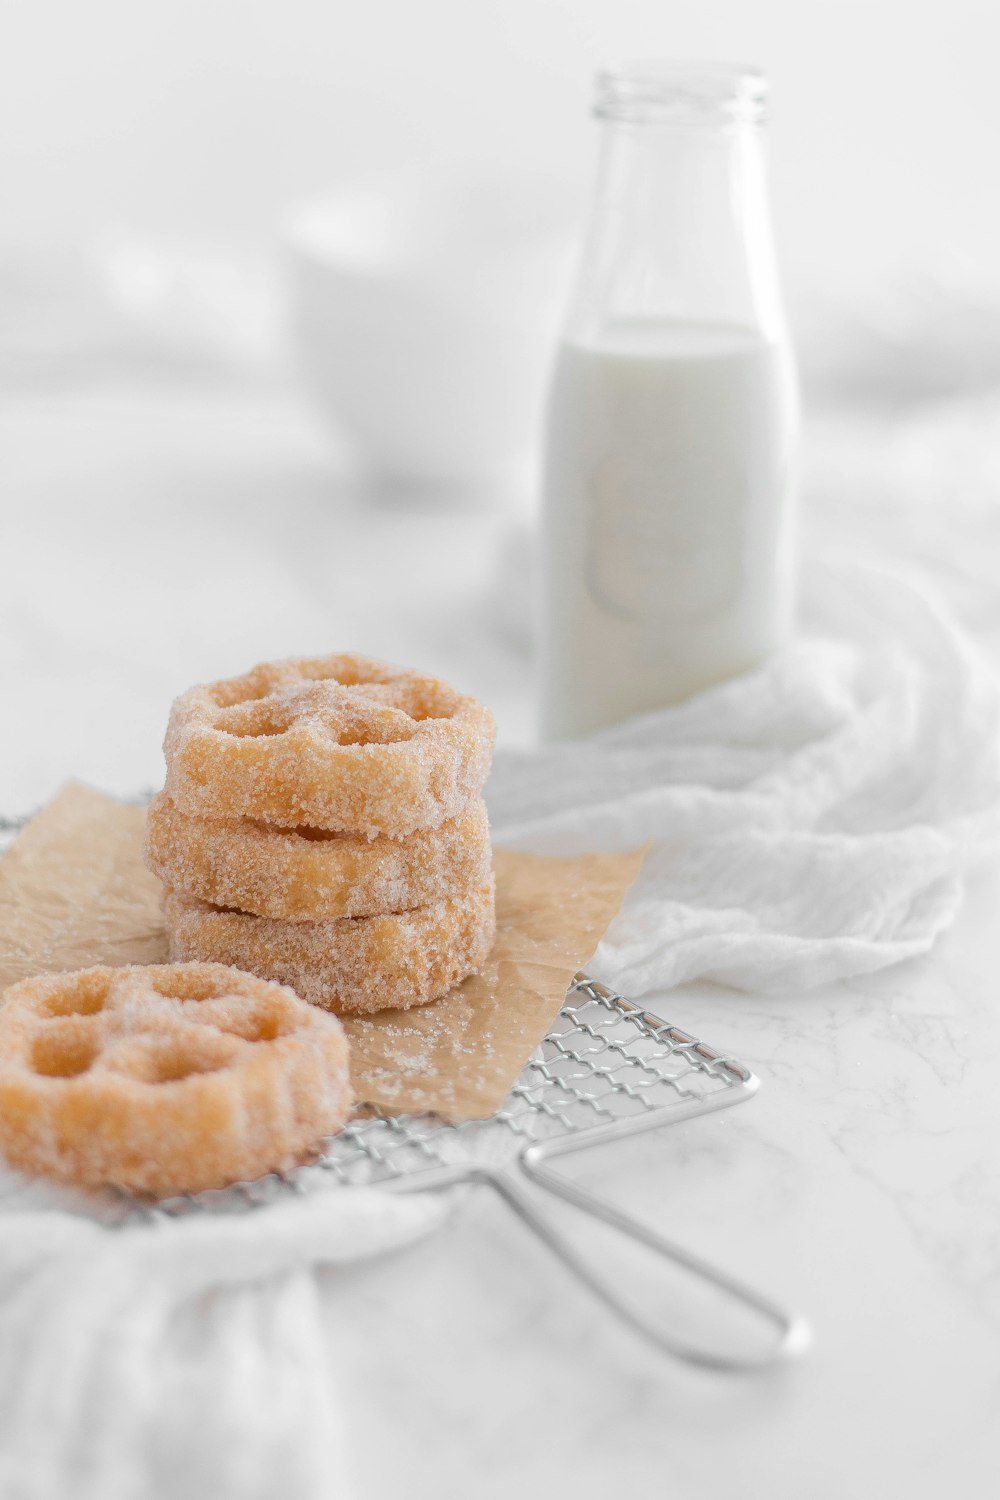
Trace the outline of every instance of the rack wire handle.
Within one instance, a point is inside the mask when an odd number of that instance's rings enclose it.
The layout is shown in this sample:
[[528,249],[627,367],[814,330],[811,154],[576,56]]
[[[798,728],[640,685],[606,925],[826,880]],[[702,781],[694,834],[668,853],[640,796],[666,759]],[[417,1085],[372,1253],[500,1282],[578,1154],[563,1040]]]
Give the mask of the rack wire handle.
[[661,1353],[702,1368],[729,1373],[759,1370],[801,1352],[811,1340],[808,1324],[759,1293],[572,1182],[546,1170],[531,1147],[520,1159],[530,1181],[550,1194],[696,1278],[758,1318],[766,1329],[766,1340],[755,1353],[735,1353],[699,1345],[640,1315],[622,1296],[608,1272],[591,1264],[536,1206],[524,1183],[508,1170],[472,1169],[466,1179],[488,1184],[575,1277],[622,1322]]

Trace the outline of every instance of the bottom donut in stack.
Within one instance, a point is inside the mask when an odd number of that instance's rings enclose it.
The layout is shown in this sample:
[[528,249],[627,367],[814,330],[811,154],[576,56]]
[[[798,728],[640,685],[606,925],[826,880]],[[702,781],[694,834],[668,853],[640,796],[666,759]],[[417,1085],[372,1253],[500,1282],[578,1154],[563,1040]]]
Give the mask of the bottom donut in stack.
[[440,997],[484,963],[495,938],[494,881],[491,874],[484,882],[453,897],[407,911],[325,921],[291,922],[213,905],[168,888],[163,903],[172,961],[197,960],[231,965],[290,986],[303,998],[339,1014],[361,1014],[428,1003]]

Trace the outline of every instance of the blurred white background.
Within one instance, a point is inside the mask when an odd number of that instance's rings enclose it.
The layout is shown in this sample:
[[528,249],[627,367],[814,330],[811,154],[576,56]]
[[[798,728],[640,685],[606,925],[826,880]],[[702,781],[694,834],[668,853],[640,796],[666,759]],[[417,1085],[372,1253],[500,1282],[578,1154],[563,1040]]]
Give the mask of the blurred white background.
[[571,181],[587,179],[594,143],[587,119],[591,74],[600,63],[623,56],[722,57],[759,64],[773,77],[775,93],[772,157],[775,210],[786,275],[796,284],[873,278],[901,262],[922,264],[957,254],[990,268],[1000,256],[1000,210],[991,184],[1000,108],[994,73],[1000,21],[990,0],[805,0],[508,0],[503,6],[471,5],[460,0],[367,0],[363,6],[304,0],[185,0],[137,5],[131,0],[7,0],[0,63],[0,163],[6,239],[49,247],[127,229],[146,235],[188,235],[261,248],[271,244],[276,215],[287,201],[372,172],[468,159],[543,170]]
[[[431,311],[418,311],[389,366],[363,356],[387,351],[402,322],[388,296],[354,297],[352,344],[324,335],[317,301],[303,319],[340,363],[329,399],[434,438],[434,462],[474,440],[473,417],[493,409],[493,379],[522,394],[521,420],[540,403],[553,328],[569,281],[564,249],[589,194],[598,140],[589,112],[594,69],[620,57],[716,58],[760,65],[774,85],[769,147],[779,252],[806,379],[806,526],[820,540],[889,551],[933,567],[967,621],[994,621],[991,551],[1000,541],[995,430],[1000,414],[1000,204],[994,189],[1000,98],[993,79],[1000,13],[984,0],[509,0],[501,7],[450,0],[284,1],[0,0],[0,541],[7,570],[0,598],[0,668],[7,702],[25,737],[6,746],[0,811],[32,803],[73,772],[117,792],[156,782],[168,700],[191,682],[237,671],[264,657],[355,647],[442,672],[491,701],[506,739],[530,737],[530,528],[518,521],[536,496],[530,460],[509,475],[483,439],[483,463],[499,481],[491,510],[464,494],[406,493],[416,460],[384,454],[392,511],[360,479],[349,446],[306,396],[289,355],[289,209],[388,177],[418,195],[443,172],[486,187],[467,264],[455,206],[400,242],[420,240]],[[530,264],[495,238],[490,216],[508,204],[526,243],[543,228],[553,254]],[[467,339],[462,368],[437,313],[446,289]]]

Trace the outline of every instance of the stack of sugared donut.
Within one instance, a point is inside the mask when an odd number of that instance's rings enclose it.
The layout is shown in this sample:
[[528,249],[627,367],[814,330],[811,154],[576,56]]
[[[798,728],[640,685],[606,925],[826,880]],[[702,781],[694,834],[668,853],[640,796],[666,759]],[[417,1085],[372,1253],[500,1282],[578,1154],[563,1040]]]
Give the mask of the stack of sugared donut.
[[164,910],[172,960],[220,962],[290,986],[303,998],[343,1015],[432,1002],[484,963],[495,937],[494,892],[488,822],[481,792],[490,767],[496,729],[486,707],[436,679],[352,654],[262,664],[240,677],[193,688],[174,702],[165,741],[166,785],[148,809],[146,863],[165,885]]

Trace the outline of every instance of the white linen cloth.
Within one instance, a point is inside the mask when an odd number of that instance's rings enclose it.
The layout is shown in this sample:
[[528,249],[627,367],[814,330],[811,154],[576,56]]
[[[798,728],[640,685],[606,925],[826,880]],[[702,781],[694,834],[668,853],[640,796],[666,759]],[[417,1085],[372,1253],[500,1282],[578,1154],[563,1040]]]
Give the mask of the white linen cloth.
[[0,1184],[0,1305],[0,1494],[7,1500],[253,1500],[348,1500],[354,1495],[316,1275],[318,1267],[344,1266],[406,1244],[439,1224],[446,1205],[434,1195],[405,1196],[372,1189],[321,1190],[249,1212],[200,1214],[148,1222],[134,1213],[111,1223],[107,1199],[80,1195],[67,1206],[40,1184],[24,1193],[11,1173]]
[[847,561],[809,566],[804,577],[804,632],[799,642],[762,668],[672,709],[641,718],[578,743],[498,756],[487,794],[496,841],[552,854],[651,846],[644,869],[590,968],[629,994],[643,995],[700,977],[754,990],[804,988],[871,971],[926,951],[953,919],[961,896],[963,872],[978,848],[1000,832],[1000,688],[990,665],[921,588],[899,573]]
[[[702,976],[745,987],[803,987],[874,969],[926,950],[956,914],[965,867],[984,839],[997,836],[1000,799],[1000,692],[988,666],[917,587],[885,571],[841,565],[808,574],[806,631],[798,643],[761,670],[674,708],[578,743],[498,756],[488,795],[497,841],[546,852],[652,845],[643,872],[591,967],[628,993],[642,994]],[[322,1191],[247,1213],[149,1221],[108,1211],[112,1200],[60,1195],[0,1174],[0,1489],[4,1500],[171,1500],[184,1495],[226,1500],[339,1500],[352,1494],[318,1296],[317,1267],[344,1265],[408,1242],[440,1223],[446,1203],[361,1189]]]

